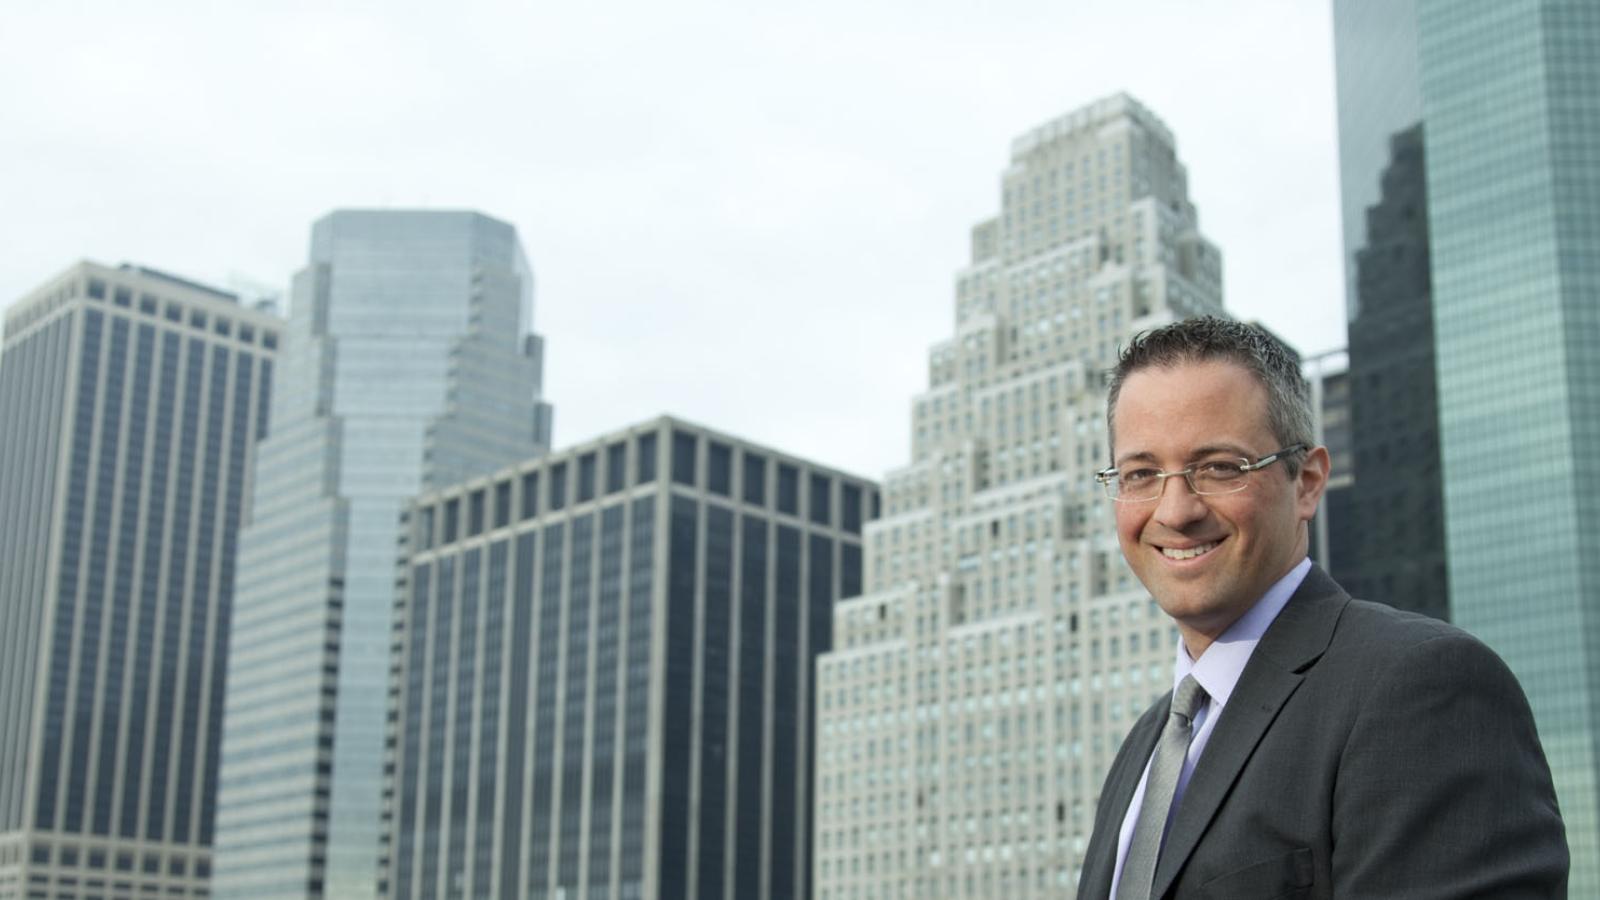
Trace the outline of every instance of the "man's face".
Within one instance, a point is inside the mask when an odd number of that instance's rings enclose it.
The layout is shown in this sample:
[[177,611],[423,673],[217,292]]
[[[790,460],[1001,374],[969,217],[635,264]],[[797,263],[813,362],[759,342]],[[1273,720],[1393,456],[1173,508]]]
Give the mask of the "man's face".
[[[1246,476],[1246,488],[1233,494],[1197,496],[1182,477],[1167,478],[1156,501],[1114,504],[1120,545],[1132,569],[1166,613],[1176,621],[1191,656],[1198,658],[1216,637],[1254,605],[1269,587],[1307,555],[1308,521],[1314,513],[1327,477],[1328,453],[1320,446],[1307,454],[1299,474],[1291,480],[1281,461]],[[1123,469],[1136,465],[1177,472],[1199,461],[1220,456],[1256,460],[1281,448],[1268,424],[1266,390],[1247,369],[1231,362],[1203,361],[1137,370],[1124,381],[1114,414],[1114,465]]]

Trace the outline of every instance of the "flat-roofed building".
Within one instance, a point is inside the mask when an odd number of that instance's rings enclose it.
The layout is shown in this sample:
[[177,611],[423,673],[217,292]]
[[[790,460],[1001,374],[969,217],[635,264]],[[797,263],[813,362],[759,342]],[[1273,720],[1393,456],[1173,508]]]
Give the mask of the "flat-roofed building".
[[274,315],[240,304],[235,295],[146,268],[81,262],[49,281],[7,310],[0,368],[0,898],[141,898],[205,896],[210,878],[227,638],[232,613],[237,536],[248,509],[255,443],[268,430],[268,398],[283,324]]
[[879,503],[873,482],[675,419],[661,418],[421,498],[413,507],[396,613],[388,800],[388,894],[400,898],[465,896],[774,899],[808,897],[811,794],[813,660],[829,644],[834,603],[861,589],[861,531]]

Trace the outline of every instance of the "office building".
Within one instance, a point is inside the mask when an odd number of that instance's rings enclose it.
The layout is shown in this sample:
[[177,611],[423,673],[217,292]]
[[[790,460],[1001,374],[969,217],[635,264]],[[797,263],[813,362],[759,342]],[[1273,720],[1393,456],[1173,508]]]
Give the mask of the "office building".
[[[1391,486],[1408,489],[1397,513],[1419,518],[1436,509],[1446,551],[1439,589],[1451,619],[1488,642],[1516,672],[1529,696],[1555,781],[1572,851],[1572,896],[1600,896],[1600,758],[1594,709],[1600,694],[1600,634],[1587,626],[1600,595],[1600,555],[1586,523],[1596,512],[1586,450],[1600,425],[1600,321],[1594,302],[1600,277],[1593,237],[1600,224],[1600,128],[1585,110],[1600,88],[1600,10],[1588,3],[1545,0],[1478,2],[1335,0],[1334,9],[1347,237],[1355,290],[1371,292],[1385,309],[1368,328],[1362,315],[1352,320],[1350,346],[1358,486],[1367,484],[1373,467],[1389,466]],[[1401,527],[1404,554],[1379,557],[1378,576],[1395,582],[1396,603],[1441,568],[1435,545],[1415,546],[1420,536]],[[1366,211],[1361,243],[1350,242],[1352,208]],[[1424,434],[1430,392],[1437,416],[1437,441]],[[1361,173],[1352,166],[1351,143],[1364,145]],[[1369,427],[1386,402],[1397,415]],[[1383,360],[1368,381],[1363,356]]]
[[1347,351],[1338,348],[1302,360],[1301,368],[1310,390],[1316,442],[1327,447],[1330,458],[1330,473],[1316,517],[1309,524],[1309,552],[1312,559],[1327,569],[1349,553],[1349,548],[1343,545],[1348,536],[1344,532],[1335,533],[1329,523],[1345,521],[1348,517],[1347,504],[1354,485],[1352,460],[1351,399]]
[[107,267],[83,261],[48,282],[7,310],[0,367],[0,898],[139,898],[207,896],[211,866],[223,690],[239,528],[247,512],[255,440],[265,433],[282,321],[240,304],[234,295],[138,266]]
[[388,896],[768,900],[808,897],[814,658],[829,645],[834,603],[861,590],[861,530],[879,501],[873,483],[677,420],[663,418],[424,496],[412,508],[409,555],[397,604],[389,799],[386,810]]
[[1001,211],[972,230],[971,261],[955,278],[955,334],[930,350],[928,389],[913,400],[912,461],[885,476],[885,515],[865,529],[865,592],[836,608],[834,646],[818,665],[817,898],[1056,898],[1074,891],[1103,776],[1128,728],[1151,701],[1169,689],[1176,631],[1130,572],[1119,553],[1110,501],[1092,477],[1108,460],[1103,374],[1131,333],[1181,317],[1221,313],[1221,255],[1201,236],[1172,134],[1158,118],[1130,97],[1116,94],[1017,137],[1001,179]]
[[1513,667],[1529,696],[1555,779],[1573,858],[1571,895],[1600,897],[1600,625],[1600,532],[1589,525],[1600,519],[1600,478],[1592,462],[1600,431],[1600,302],[1600,120],[1592,113],[1600,88],[1600,5],[1552,0],[1422,2],[1418,6],[1438,400],[1452,619],[1490,644]]
[[1331,571],[1352,594],[1447,620],[1450,614],[1434,339],[1424,148],[1420,124],[1391,136],[1391,160],[1382,175],[1380,200],[1365,211],[1366,242],[1356,253],[1357,294],[1361,311],[1349,322],[1350,402],[1353,459],[1358,479],[1342,502],[1337,520],[1343,555],[1334,559]]
[[390,635],[401,514],[415,494],[534,456],[549,444],[550,410],[540,399],[541,344],[530,332],[533,279],[513,226],[470,211],[336,211],[313,225],[309,263],[292,281],[282,374],[272,393],[274,432],[262,443],[256,475],[254,512],[241,537],[239,587],[229,666],[218,820],[215,894],[226,897],[372,897],[377,890]]

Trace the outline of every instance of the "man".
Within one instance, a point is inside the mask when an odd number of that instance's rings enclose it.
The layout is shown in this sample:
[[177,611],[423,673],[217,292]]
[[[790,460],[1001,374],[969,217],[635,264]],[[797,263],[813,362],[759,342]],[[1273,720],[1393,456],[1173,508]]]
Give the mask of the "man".
[[1079,898],[1496,898],[1565,896],[1569,855],[1549,773],[1523,691],[1498,657],[1468,634],[1442,622],[1353,599],[1308,559],[1308,527],[1328,478],[1329,455],[1314,439],[1306,386],[1289,351],[1261,328],[1213,318],[1185,320],[1141,335],[1124,351],[1112,377],[1107,413],[1113,466],[1097,476],[1113,498],[1120,546],[1131,568],[1179,629],[1174,693],[1162,698],[1134,725],[1105,780],[1079,886]]

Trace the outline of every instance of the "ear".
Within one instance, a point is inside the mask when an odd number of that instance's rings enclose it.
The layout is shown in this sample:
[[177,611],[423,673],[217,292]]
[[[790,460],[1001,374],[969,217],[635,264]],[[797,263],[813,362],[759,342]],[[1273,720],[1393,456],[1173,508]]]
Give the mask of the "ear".
[[1331,462],[1329,454],[1325,446],[1317,446],[1310,450],[1302,461],[1296,481],[1296,501],[1299,518],[1303,521],[1307,521],[1314,517],[1329,478]]

